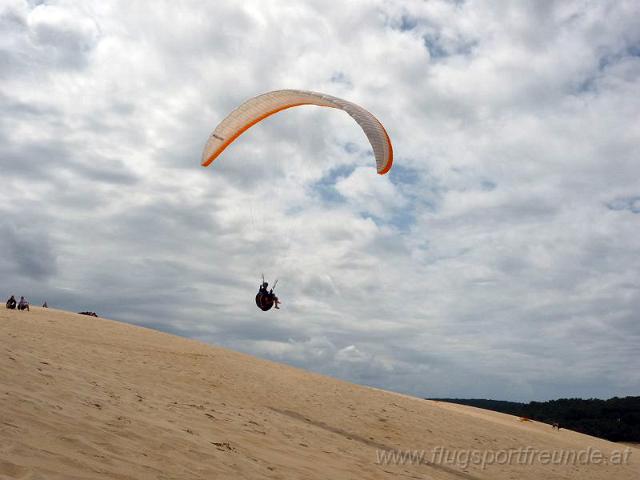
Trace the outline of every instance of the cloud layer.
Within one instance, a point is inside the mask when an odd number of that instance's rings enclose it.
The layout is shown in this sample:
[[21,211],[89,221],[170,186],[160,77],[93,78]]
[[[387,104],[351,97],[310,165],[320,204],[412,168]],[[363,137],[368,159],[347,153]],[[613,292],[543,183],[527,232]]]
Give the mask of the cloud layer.
[[[347,4],[272,2],[155,2],[152,10],[136,2],[42,2],[6,0],[0,5],[0,216],[0,290],[72,310],[96,310],[99,314],[204,340],[366,384],[424,396],[488,397],[519,400],[637,394],[640,384],[640,235],[640,122],[640,39],[638,2],[353,1]],[[199,166],[200,153],[209,132],[232,108],[253,95],[280,88],[299,88],[329,93],[362,104],[382,120],[394,143],[396,163],[388,177],[377,176],[367,139],[347,115],[327,109],[296,108],[270,118],[248,131],[207,170]],[[253,299],[261,273],[278,279],[284,309],[265,314],[254,308]]]

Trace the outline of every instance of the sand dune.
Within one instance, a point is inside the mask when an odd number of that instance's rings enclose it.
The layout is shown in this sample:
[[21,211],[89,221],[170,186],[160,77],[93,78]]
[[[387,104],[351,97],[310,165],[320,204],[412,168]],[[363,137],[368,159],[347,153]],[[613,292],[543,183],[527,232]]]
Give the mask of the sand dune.
[[[33,308],[31,312],[0,311],[0,479],[216,479],[220,478],[341,479],[409,478],[416,479],[640,479],[640,457],[637,449],[629,449],[623,461],[624,446],[534,422],[520,422],[517,418],[464,406],[429,401],[358,386],[220,348],[126,324],[53,310]],[[425,451],[424,459],[408,464],[383,464],[380,453],[392,449],[407,450]],[[582,453],[582,460],[546,465],[543,459],[521,458],[525,448],[530,456],[546,452]],[[495,461],[487,465],[464,463],[465,452],[473,451]],[[458,462],[432,456],[437,452],[458,453]],[[584,461],[590,448],[592,459],[600,453],[607,461]],[[504,464],[509,450],[512,456],[510,464]]]

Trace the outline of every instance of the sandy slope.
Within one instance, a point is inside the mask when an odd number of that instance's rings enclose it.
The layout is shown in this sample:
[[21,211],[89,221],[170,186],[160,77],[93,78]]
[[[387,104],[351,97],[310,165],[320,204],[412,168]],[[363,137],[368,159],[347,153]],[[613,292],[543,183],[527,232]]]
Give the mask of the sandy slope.
[[[431,458],[433,449],[439,447],[464,453],[465,448],[493,455],[501,450],[522,448],[580,452],[590,447],[607,456],[622,446],[568,431],[553,431],[549,425],[519,422],[517,418],[468,407],[428,401],[359,386],[192,341],[120,323],[58,311],[33,308],[29,313],[0,310],[0,478],[52,479],[95,478],[123,479],[260,478],[287,479],[364,479],[389,478],[442,479],[640,479],[640,454],[633,448],[626,465],[584,464],[545,465],[536,459],[519,464],[512,458],[512,464],[464,465]],[[376,454],[379,449],[413,449],[427,451],[421,464],[381,465]]]

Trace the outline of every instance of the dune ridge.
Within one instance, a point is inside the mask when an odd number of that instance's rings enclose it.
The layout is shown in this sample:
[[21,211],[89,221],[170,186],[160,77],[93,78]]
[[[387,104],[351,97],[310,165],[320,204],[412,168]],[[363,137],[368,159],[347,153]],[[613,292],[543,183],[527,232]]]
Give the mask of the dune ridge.
[[[357,385],[221,348],[128,324],[55,310],[34,308],[30,312],[0,311],[0,330],[3,340],[0,352],[0,479],[180,479],[259,478],[283,479],[346,478],[485,479],[638,479],[640,471],[639,451],[630,447],[624,464],[610,462],[628,447],[566,430],[554,431],[549,425],[519,421],[516,417],[459,405],[430,401]],[[598,451],[608,462],[543,464],[539,461],[481,464],[434,458],[434,452],[486,452],[490,455],[519,449],[537,452]],[[412,462],[383,462],[385,452],[427,452]]]

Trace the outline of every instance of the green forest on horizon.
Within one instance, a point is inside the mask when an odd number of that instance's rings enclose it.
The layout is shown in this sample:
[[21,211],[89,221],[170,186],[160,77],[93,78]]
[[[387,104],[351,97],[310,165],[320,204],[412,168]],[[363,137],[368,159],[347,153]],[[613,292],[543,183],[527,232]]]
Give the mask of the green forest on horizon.
[[640,442],[640,396],[629,396],[627,397],[614,397],[607,400],[595,399],[566,398],[541,402],[532,401],[528,403],[483,399],[428,398],[427,399],[471,406],[531,419],[550,424],[558,423],[560,427],[615,442],[628,442],[635,443]]

